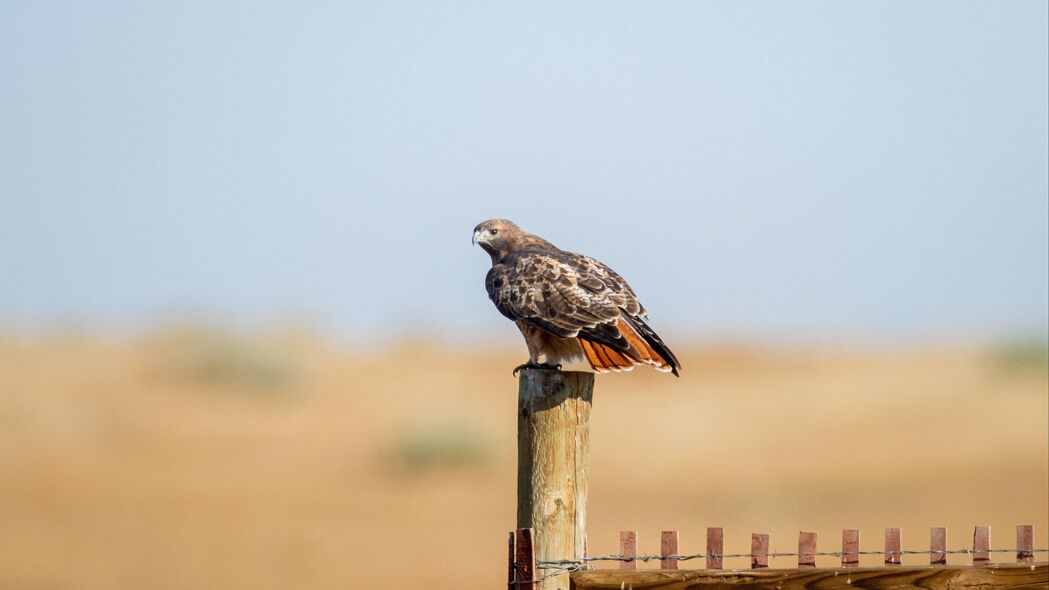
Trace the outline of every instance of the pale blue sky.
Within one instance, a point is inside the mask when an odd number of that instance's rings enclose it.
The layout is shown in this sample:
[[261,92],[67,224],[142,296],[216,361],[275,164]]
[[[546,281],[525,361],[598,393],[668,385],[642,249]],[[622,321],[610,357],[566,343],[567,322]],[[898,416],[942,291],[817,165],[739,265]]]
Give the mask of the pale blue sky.
[[662,333],[703,338],[810,339],[943,339],[1045,332],[1049,316],[1049,8],[1046,2],[734,2],[450,3],[217,3],[3,2],[0,9],[0,323],[35,326],[71,320],[102,327],[134,327],[190,311],[245,325],[303,316],[336,335],[375,333],[414,323],[462,338],[485,332],[517,338],[487,300],[482,285],[488,257],[468,244],[473,226],[485,217],[508,217],[563,247],[600,257],[632,282]]

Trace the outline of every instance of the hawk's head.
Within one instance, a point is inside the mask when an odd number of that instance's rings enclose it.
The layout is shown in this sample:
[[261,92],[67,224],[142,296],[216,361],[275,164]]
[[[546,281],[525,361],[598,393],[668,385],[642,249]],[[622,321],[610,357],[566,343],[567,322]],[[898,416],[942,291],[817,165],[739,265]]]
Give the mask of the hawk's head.
[[511,253],[532,249],[556,249],[553,245],[541,238],[525,231],[509,220],[501,219],[491,219],[478,224],[474,229],[472,243],[480,246],[491,256],[493,264],[498,263]]
[[518,234],[521,230],[509,219],[490,219],[485,222],[480,222],[473,230],[473,245],[479,245],[486,250],[488,246],[495,245],[507,240],[513,234]]
[[503,219],[490,219],[479,224],[474,228],[472,243],[480,246],[494,258],[500,254],[504,255],[509,252],[513,241],[522,233],[519,227],[511,221]]

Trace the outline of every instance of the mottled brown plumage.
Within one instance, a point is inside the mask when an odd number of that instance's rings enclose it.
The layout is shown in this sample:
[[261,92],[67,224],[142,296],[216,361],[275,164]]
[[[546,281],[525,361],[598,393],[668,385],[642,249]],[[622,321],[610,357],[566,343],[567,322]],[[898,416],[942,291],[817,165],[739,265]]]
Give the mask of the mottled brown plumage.
[[617,273],[593,258],[561,250],[546,240],[522,230],[510,221],[493,218],[475,227],[473,240],[491,256],[492,266],[486,277],[486,287],[490,298],[503,315],[516,322],[528,346],[531,365],[559,365],[566,370],[591,370],[599,372],[630,370],[636,364],[650,364],[660,370],[678,373],[679,363],[671,351],[648,325],[646,312],[629,286]]

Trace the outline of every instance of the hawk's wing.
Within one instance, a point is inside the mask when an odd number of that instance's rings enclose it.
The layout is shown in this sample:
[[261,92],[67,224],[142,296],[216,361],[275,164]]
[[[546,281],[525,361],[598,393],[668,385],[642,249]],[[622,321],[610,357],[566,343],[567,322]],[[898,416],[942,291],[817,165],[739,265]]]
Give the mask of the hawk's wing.
[[600,262],[586,256],[561,251],[543,252],[532,251],[510,256],[504,263],[493,266],[486,278],[486,288],[491,299],[502,314],[515,321],[521,320],[564,338],[580,337],[625,352],[634,350],[621,329],[621,315],[643,325],[645,311],[628,285],[619,275]]

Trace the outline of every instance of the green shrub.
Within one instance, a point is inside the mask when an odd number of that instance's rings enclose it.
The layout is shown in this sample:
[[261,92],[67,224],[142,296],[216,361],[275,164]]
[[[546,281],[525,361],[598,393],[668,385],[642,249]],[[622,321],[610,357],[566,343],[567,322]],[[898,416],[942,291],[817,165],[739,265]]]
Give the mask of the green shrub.
[[456,422],[447,422],[428,425],[406,433],[393,445],[391,456],[398,466],[409,471],[418,471],[453,468],[470,468],[482,466],[488,463],[491,453],[490,443],[478,430],[467,424]]

